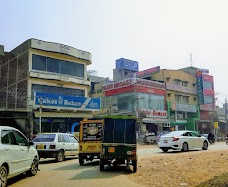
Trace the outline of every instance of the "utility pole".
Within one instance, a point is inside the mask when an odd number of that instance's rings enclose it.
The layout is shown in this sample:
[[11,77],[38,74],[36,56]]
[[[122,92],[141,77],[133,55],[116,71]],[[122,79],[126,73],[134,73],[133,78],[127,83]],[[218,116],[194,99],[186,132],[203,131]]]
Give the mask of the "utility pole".
[[192,57],[192,53],[190,53],[190,58],[191,66],[193,66]]
[[227,99],[225,97],[225,131],[227,135],[227,129],[228,131],[227,126]]
[[42,133],[42,117],[41,119],[42,115],[42,98],[39,98],[40,100],[39,115],[39,133]]

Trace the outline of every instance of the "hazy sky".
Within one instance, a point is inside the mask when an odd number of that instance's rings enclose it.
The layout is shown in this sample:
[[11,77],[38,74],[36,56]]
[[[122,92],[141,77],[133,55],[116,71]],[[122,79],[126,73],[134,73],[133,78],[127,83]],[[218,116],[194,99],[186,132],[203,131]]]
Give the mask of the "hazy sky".
[[210,75],[214,75],[215,89],[220,102],[224,103],[225,98],[228,98],[228,64],[228,0],[63,0],[40,0],[36,1],[26,0],[6,0],[1,2],[0,19],[0,44],[4,45],[6,51],[9,51],[29,38],[35,38],[43,40],[65,44],[92,53],[92,64],[88,69],[97,71],[99,76],[109,77],[112,78],[113,69],[115,68],[115,60],[119,58],[126,58],[138,61],[140,70],[148,69],[152,67],[159,66],[163,69],[176,69],[190,66],[190,52],[193,56],[193,66],[210,70]]

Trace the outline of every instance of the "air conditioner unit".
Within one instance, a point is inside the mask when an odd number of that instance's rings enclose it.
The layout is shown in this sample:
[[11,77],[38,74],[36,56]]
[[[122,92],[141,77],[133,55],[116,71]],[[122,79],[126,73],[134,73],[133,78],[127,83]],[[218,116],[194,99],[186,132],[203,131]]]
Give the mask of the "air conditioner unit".
[[162,127],[170,127],[170,123],[166,123],[162,125],[164,126]]

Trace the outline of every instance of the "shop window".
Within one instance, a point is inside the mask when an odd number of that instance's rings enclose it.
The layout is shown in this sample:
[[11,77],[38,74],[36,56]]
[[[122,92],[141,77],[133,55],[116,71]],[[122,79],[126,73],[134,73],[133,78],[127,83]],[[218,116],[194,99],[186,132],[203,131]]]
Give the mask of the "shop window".
[[35,70],[43,71],[48,72],[56,73],[73,76],[80,77],[84,78],[84,64],[80,64],[75,62],[66,61],[52,58],[47,57],[33,54],[32,59],[32,69]]

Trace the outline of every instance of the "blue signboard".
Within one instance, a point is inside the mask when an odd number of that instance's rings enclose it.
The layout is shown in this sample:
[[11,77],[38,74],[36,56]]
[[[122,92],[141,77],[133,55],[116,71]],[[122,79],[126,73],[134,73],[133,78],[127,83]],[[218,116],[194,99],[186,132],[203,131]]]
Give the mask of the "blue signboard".
[[198,76],[196,77],[197,79],[197,89],[198,101],[199,105],[205,104],[204,103],[204,98],[203,83],[202,76]]
[[59,109],[57,108],[72,109],[92,111],[95,110],[95,111],[100,110],[100,102],[101,104],[100,98],[92,98],[80,97],[64,95],[59,94],[55,94],[39,92],[35,92],[34,95],[34,100],[35,106],[41,106],[44,108],[54,108]]
[[131,60],[122,58],[117,60],[116,61],[116,69],[121,69],[128,70],[136,72],[138,72],[139,67],[138,66],[138,62],[136,61]]

